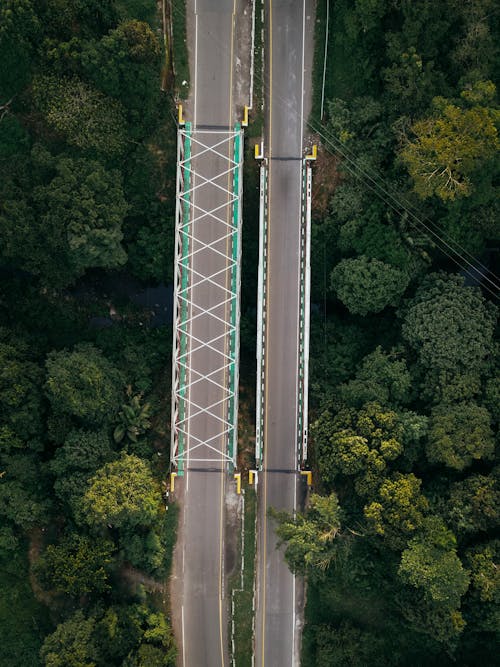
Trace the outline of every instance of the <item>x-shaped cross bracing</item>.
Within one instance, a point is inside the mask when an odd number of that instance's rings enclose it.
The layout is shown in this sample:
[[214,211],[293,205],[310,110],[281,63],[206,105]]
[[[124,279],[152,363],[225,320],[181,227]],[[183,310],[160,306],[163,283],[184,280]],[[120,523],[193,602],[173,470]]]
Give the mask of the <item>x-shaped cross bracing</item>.
[[181,475],[188,462],[234,463],[236,458],[239,319],[241,202],[242,131],[237,127],[234,131],[194,130],[188,124],[178,132],[178,150],[174,311],[171,460]]

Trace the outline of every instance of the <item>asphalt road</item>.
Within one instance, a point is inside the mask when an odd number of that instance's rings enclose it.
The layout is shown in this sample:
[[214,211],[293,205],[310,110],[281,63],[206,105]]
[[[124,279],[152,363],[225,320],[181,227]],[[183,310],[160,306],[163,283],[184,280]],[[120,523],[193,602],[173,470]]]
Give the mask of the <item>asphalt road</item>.
[[[173,573],[177,591],[175,604],[181,605],[180,634],[177,638],[180,651],[178,664],[184,667],[218,667],[228,665],[228,602],[224,592],[224,538],[227,467],[218,453],[227,451],[227,440],[220,422],[227,414],[227,373],[223,368],[229,342],[228,328],[229,306],[223,304],[225,291],[230,282],[230,271],[226,258],[228,247],[226,220],[230,219],[229,197],[225,191],[229,184],[227,174],[208,184],[203,180],[228,169],[225,155],[232,155],[233,143],[225,144],[218,156],[192,141],[192,168],[198,175],[193,180],[192,200],[198,217],[191,225],[191,266],[193,270],[190,295],[191,341],[189,345],[188,398],[191,406],[188,410],[189,428],[185,477],[177,480],[182,492],[182,522]],[[201,132],[207,126],[230,127],[233,120],[232,98],[234,49],[234,33],[233,0],[189,0],[187,4],[189,41],[191,48],[191,80],[193,88],[191,99],[185,110],[185,119],[194,123],[193,137],[209,147],[225,138],[223,133]],[[203,214],[217,208],[217,214]],[[216,275],[210,282],[203,278]]]
[[255,651],[256,665],[270,667],[299,665],[301,614],[303,603],[303,583],[292,575],[284,561],[282,550],[277,550],[273,521],[267,516],[267,507],[292,511],[299,506],[302,483],[297,473],[297,399],[298,387],[300,240],[303,136],[309,88],[307,78],[311,68],[312,37],[314,26],[314,4],[312,0],[265,0],[267,36],[266,43],[267,77],[266,153],[269,160],[268,205],[267,333],[265,343],[265,367],[263,455],[263,468],[259,481],[259,501],[256,642]]

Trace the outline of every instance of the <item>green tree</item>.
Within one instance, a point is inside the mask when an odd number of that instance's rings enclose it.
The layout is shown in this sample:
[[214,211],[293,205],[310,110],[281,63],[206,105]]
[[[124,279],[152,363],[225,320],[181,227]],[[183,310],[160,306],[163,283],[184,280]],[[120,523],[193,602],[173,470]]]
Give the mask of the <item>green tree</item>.
[[13,530],[10,526],[4,526],[0,528],[0,560],[6,559],[10,559],[14,553],[18,550],[19,546],[19,541],[15,534]]
[[121,245],[122,235],[122,222],[127,210],[122,188],[120,174],[115,170],[108,171],[97,161],[80,158],[63,157],[56,159],[38,148],[32,152],[32,165],[35,175],[42,170],[46,172],[46,182],[35,187],[27,200],[21,190],[10,192],[0,206],[0,252],[18,267],[40,276],[43,282],[52,286],[63,287],[73,282],[91,267],[114,268],[122,265],[126,260],[126,255]]
[[388,305],[396,306],[409,283],[409,275],[400,270],[376,259],[370,259],[364,255],[354,259],[343,259],[333,270],[331,276],[331,285],[337,296],[352,314],[365,315],[382,311]]
[[[150,419],[151,413],[151,405],[148,403],[141,404],[142,396],[138,394],[131,397],[128,404],[123,404],[121,410],[118,415],[119,421],[118,425],[114,429],[113,435],[115,442],[120,443],[125,437],[132,442],[137,442],[139,436],[143,434],[151,425]],[[131,392],[128,391],[129,397]]]
[[423,111],[430,101],[437,84],[442,84],[442,76],[436,71],[432,62],[425,62],[413,45],[401,53],[398,61],[394,62],[382,72],[385,85],[385,91],[391,101],[391,105],[397,113],[409,113],[414,114],[417,109]]
[[116,664],[126,667],[146,667],[143,661],[147,656],[151,655],[156,659],[158,652],[149,650],[146,646],[154,647],[162,650],[164,662],[160,663],[163,667],[174,667],[176,654],[171,629],[164,614],[152,612],[146,605],[130,604],[128,605],[116,605],[108,608],[99,620],[96,627],[95,638],[101,653],[102,666]]
[[107,464],[96,473],[90,480],[82,502],[82,510],[87,522],[92,526],[101,527],[108,525],[118,528],[130,526],[151,526],[157,517],[161,500],[159,489],[153,478],[149,465],[144,461],[133,455],[122,454],[121,458],[116,461]]
[[45,525],[49,520],[51,506],[42,470],[34,454],[22,454],[2,455],[0,463],[0,515],[25,530],[29,530],[36,526]]
[[54,633],[47,636],[40,651],[41,658],[45,667],[97,667],[98,650],[92,635],[95,627],[95,621],[93,617],[86,618],[81,610],[74,613],[69,619],[58,625]]
[[382,404],[397,405],[404,405],[408,403],[410,398],[411,378],[404,358],[396,350],[386,354],[379,345],[375,350],[364,358],[359,366],[354,379],[340,387],[340,393],[343,400],[348,404],[354,407],[360,407],[365,403],[372,401],[377,401]]
[[479,378],[490,362],[493,349],[493,334],[496,318],[496,308],[485,300],[477,288],[465,287],[463,276],[434,273],[428,275],[403,311],[402,335],[418,355],[419,366],[425,374],[432,394],[444,402],[454,400],[465,400],[479,391]]
[[0,61],[2,65],[0,69],[0,116],[2,116],[1,107],[7,103],[27,85],[30,77],[34,50],[33,46],[40,31],[40,23],[36,14],[34,4],[31,0],[3,0],[0,9]]
[[427,458],[432,463],[443,463],[450,468],[461,470],[471,465],[474,461],[492,459],[495,451],[495,442],[491,426],[491,418],[489,412],[484,408],[472,402],[462,402],[453,405],[446,404],[435,407],[432,412],[430,421],[427,448]]
[[410,540],[407,548],[403,551],[398,572],[402,579],[423,592],[424,596],[429,602],[441,604],[449,609],[457,609],[463,596],[469,587],[469,576],[458,557],[456,549],[456,539],[452,532],[447,529],[442,520],[437,517],[432,516],[425,519],[421,532]]
[[467,554],[467,559],[471,569],[471,582],[472,588],[476,590],[482,602],[493,602],[498,605],[500,602],[500,571],[498,565],[500,554],[500,540],[496,539],[469,550]]
[[65,593],[73,597],[77,597],[91,593],[101,593],[110,589],[109,579],[110,567],[113,561],[112,555],[115,547],[112,542],[98,537],[92,539],[75,533],[71,533],[56,545],[49,545],[35,565],[35,571],[45,588]]
[[13,344],[7,341],[2,343],[2,334],[0,330],[0,423],[12,431],[13,435],[25,441],[41,435],[43,414],[42,395],[40,388],[43,373],[38,365],[31,360],[27,348],[21,344]]
[[68,415],[84,426],[98,426],[110,422],[116,415],[122,398],[124,381],[122,375],[111,362],[104,357],[100,350],[89,344],[80,343],[71,351],[65,350],[49,353],[46,363],[47,379],[45,390],[55,415]]
[[500,470],[497,466],[488,476],[477,474],[468,477],[451,485],[449,499],[447,505],[446,517],[458,535],[479,531],[486,531],[496,526],[500,521]]
[[67,504],[75,517],[79,519],[79,509],[81,505],[81,499],[87,487],[87,481],[96,471],[106,463],[114,459],[116,455],[111,446],[111,441],[106,430],[98,431],[73,430],[68,435],[62,446],[58,447],[53,458],[48,465],[51,472],[55,475],[54,488],[55,494],[62,502]]
[[499,111],[478,105],[471,108],[461,108],[442,98],[434,98],[434,112],[430,117],[416,122],[412,127],[415,138],[407,142],[399,154],[414,182],[414,189],[422,199],[435,195],[444,201],[451,200],[458,196],[469,196],[472,191],[472,175],[480,165],[494,155],[500,144],[495,124],[499,118]]
[[388,667],[396,665],[397,656],[391,655],[386,649],[384,637],[369,631],[362,630],[349,621],[342,621],[338,627],[333,627],[322,625],[317,629],[316,638],[316,654],[314,664],[318,667],[365,667],[369,665],[373,667]]
[[384,480],[380,486],[374,500],[364,506],[364,513],[370,527],[378,535],[382,536],[392,548],[402,548],[413,533],[422,526],[425,513],[429,506],[426,498],[420,492],[421,482],[414,474],[405,474],[395,473],[392,478]]
[[333,489],[337,476],[353,476],[355,480],[356,490],[361,496],[370,495],[375,492],[387,472],[388,465],[402,454],[404,430],[396,412],[382,407],[376,403],[370,403],[358,411],[341,407],[333,417],[331,410],[325,410],[311,428],[315,440],[320,471],[323,482]]
[[81,276],[87,267],[114,268],[123,264],[127,258],[120,244],[123,236],[121,225],[127,210],[127,205],[124,199],[119,172],[113,170],[108,172],[96,161],[81,159],[62,158],[55,164],[56,174],[48,186],[40,186],[34,190],[34,201],[36,209],[42,213],[41,221],[46,229],[55,231],[58,240],[62,237],[63,246],[75,277]]
[[69,144],[82,149],[113,156],[122,154],[126,146],[127,131],[124,110],[119,102],[108,97],[77,78],[57,77],[50,75],[38,75],[33,82],[33,98],[36,106],[43,114],[49,126],[61,133]]
[[147,23],[133,19],[121,23],[116,29],[111,31],[98,42],[88,42],[83,45],[81,56],[81,66],[86,74],[98,88],[109,96],[116,98],[127,112],[130,123],[129,134],[136,139],[145,136],[153,127],[159,115],[160,103],[160,87],[161,45],[156,34]]
[[328,496],[322,496],[312,493],[306,514],[298,513],[296,517],[290,515],[286,513],[272,512],[272,516],[278,520],[277,533],[280,542],[286,544],[285,557],[292,570],[303,574],[307,572],[317,576],[329,567],[331,561],[335,556],[334,542],[341,528],[341,511],[336,494],[332,493]]

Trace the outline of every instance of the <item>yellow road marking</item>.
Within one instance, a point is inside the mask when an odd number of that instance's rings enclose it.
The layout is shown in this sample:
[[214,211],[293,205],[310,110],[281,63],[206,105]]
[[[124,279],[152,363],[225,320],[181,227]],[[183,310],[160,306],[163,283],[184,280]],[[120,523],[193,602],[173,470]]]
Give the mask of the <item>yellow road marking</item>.
[[[262,594],[262,616],[261,639],[262,643],[261,658],[262,667],[265,663],[265,641],[266,593],[266,563],[267,541],[267,454],[269,445],[267,436],[268,430],[268,411],[267,407],[268,397],[268,362],[269,334],[270,292],[269,288],[270,282],[271,257],[270,246],[270,235],[271,221],[270,217],[271,203],[271,167],[269,167],[268,182],[268,215],[267,236],[266,240],[267,248],[266,306],[267,311],[266,320],[265,363],[265,388],[264,392],[265,398],[264,449],[264,463],[263,498],[264,509],[263,528],[263,571]],[[269,144],[268,153],[270,158],[272,154],[272,107],[273,73],[272,10],[272,0],[269,0],[269,60],[270,64],[269,75],[270,80],[269,85]]]

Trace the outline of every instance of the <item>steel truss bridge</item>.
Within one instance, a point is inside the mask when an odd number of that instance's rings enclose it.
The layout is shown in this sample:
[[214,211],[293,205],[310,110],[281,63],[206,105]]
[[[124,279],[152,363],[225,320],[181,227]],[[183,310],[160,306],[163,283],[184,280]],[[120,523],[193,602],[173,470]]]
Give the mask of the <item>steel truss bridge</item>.
[[172,388],[171,464],[180,477],[189,465],[206,469],[211,466],[232,470],[237,460],[239,355],[240,281],[243,133],[239,123],[232,128],[194,126],[188,122],[178,132],[176,226],[175,255]]

